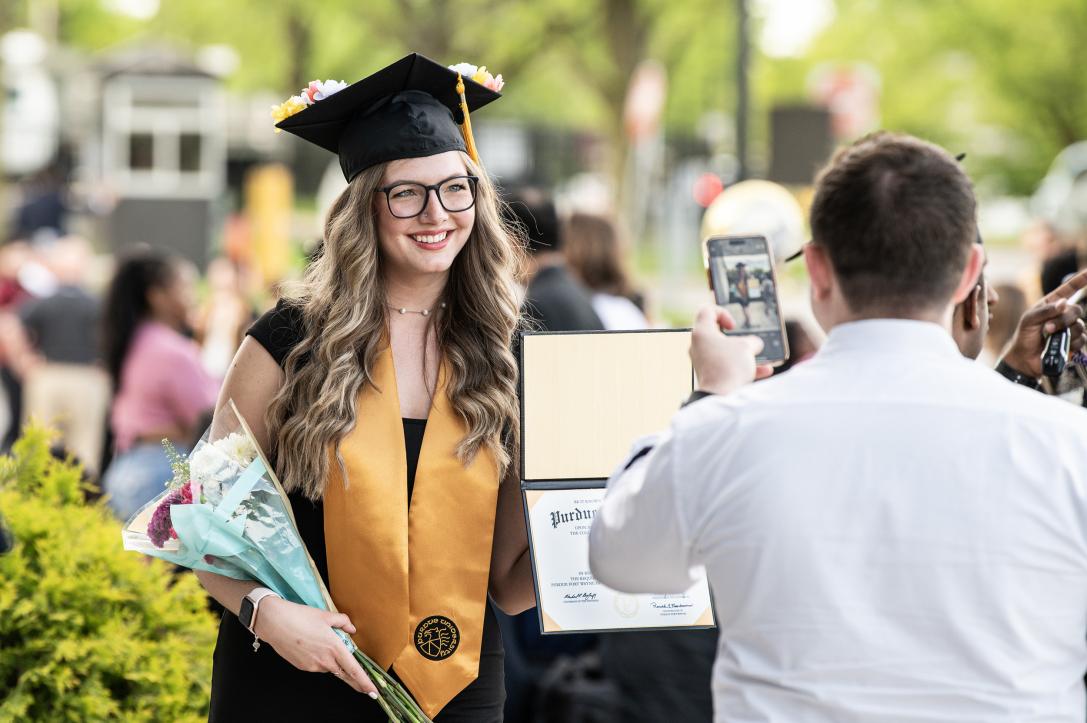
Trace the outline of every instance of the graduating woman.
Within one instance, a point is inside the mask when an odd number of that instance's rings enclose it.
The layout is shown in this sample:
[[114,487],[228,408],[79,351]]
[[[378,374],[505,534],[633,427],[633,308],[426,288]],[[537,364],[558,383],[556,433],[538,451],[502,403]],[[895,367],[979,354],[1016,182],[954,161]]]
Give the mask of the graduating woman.
[[744,263],[740,262],[736,264],[735,298],[731,300],[740,305],[744,321],[741,328],[751,328],[751,323],[749,313],[747,308],[750,302],[750,287],[749,289],[750,277]]
[[502,642],[488,597],[509,614],[535,605],[520,492],[513,466],[518,425],[517,368],[509,345],[519,318],[514,279],[521,247],[500,220],[496,191],[474,157],[468,113],[500,96],[466,77],[458,93],[459,73],[414,54],[351,86],[318,82],[287,104],[278,127],[337,153],[349,185],[328,213],[323,249],[306,273],[300,292],[282,301],[251,328],[227,375],[219,406],[232,397],[265,446],[288,492],[302,536],[340,611],[338,615],[290,603],[246,582],[198,572],[205,587],[226,608],[215,653],[210,720],[313,720],[386,721],[377,704],[365,696],[375,689],[330,627],[350,633],[365,653],[399,677],[426,713],[441,723],[501,721],[504,696]]

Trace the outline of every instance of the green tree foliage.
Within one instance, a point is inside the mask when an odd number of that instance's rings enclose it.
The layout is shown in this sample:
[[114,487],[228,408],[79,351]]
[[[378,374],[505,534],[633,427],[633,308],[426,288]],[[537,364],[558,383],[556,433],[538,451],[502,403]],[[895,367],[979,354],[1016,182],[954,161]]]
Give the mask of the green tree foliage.
[[109,11],[102,0],[7,0],[0,3],[0,34],[16,28],[29,27],[46,38],[59,44],[92,51],[107,49],[139,36],[146,26],[142,21]]
[[[735,2],[647,0],[399,0],[322,0],[319,4],[301,0],[164,0],[155,18],[142,22],[113,13],[102,0],[19,0],[0,12],[0,28],[44,15],[29,8],[55,7],[59,42],[91,50],[140,43],[165,43],[191,48],[214,43],[230,44],[240,53],[241,65],[229,83],[239,91],[265,90],[286,96],[314,77],[351,80],[413,49],[443,61],[484,63],[508,78],[507,100],[488,114],[595,130],[613,142],[618,167],[623,154],[622,107],[630,72],[644,58],[658,59],[669,72],[669,95],[664,117],[671,132],[691,134],[707,110],[732,115],[735,105]],[[1029,193],[1059,149],[1087,134],[1087,4],[1082,0],[1050,0],[1033,7],[1016,0],[836,0],[837,17],[800,59],[754,58],[752,136],[765,148],[767,114],[773,103],[806,99],[805,80],[819,63],[866,61],[876,68],[883,80],[881,111],[883,126],[921,135],[970,154],[972,174],[989,177],[1006,190]]]
[[[630,73],[641,60],[652,56],[674,71],[667,117],[682,128],[693,128],[701,111],[718,108],[731,97],[733,26],[731,8],[709,0],[675,3],[664,0],[553,0],[545,4],[523,0],[375,0],[363,4],[346,0],[325,0],[317,4],[299,0],[174,0],[162,3],[156,17],[142,22],[113,12],[100,0],[49,0],[56,9],[56,39],[63,44],[93,52],[148,43],[191,49],[217,42],[234,46],[243,61],[229,84],[241,91],[268,90],[285,95],[316,76],[352,79],[413,49],[450,63],[464,60],[486,64],[509,79],[509,99],[497,113],[617,133],[621,126],[621,110]],[[23,0],[10,9],[8,26],[42,15],[26,11],[39,1]]]
[[1036,7],[1006,0],[972,0],[951,6],[960,13],[943,27],[973,56],[979,82],[988,96],[979,114],[985,123],[993,124],[1007,141],[1005,149],[978,149],[989,169],[1006,180],[1011,189],[1029,193],[1059,150],[1076,141],[1087,139],[1087,22],[1087,3],[1082,0],[1050,0]]
[[39,721],[193,721],[206,718],[215,626],[202,591],[192,575],[175,576],[169,565],[121,550],[120,525],[100,503],[85,504],[79,467],[50,457],[48,431],[30,426],[14,448],[13,456],[0,458],[0,507],[17,541],[14,551],[0,559],[0,720]]
[[1036,6],[1010,0],[917,0],[906,3],[890,0],[837,0],[837,18],[801,59],[760,61],[757,86],[763,108],[776,101],[805,98],[805,80],[816,65],[826,62],[867,62],[876,68],[882,79],[882,126],[927,137],[950,148],[967,152],[972,173],[1005,191],[1030,194],[1057,152],[1068,144],[1087,137],[1087,74],[1082,70],[1087,59],[1087,4],[1081,0],[1051,0]]

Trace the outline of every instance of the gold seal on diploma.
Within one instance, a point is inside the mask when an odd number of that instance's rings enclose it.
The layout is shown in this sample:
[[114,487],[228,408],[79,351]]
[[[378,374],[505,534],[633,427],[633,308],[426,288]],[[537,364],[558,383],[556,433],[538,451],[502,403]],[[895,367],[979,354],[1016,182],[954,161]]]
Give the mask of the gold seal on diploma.
[[453,621],[443,616],[431,616],[423,620],[416,629],[414,637],[416,648],[421,655],[430,660],[443,660],[451,656],[459,646],[459,630]]

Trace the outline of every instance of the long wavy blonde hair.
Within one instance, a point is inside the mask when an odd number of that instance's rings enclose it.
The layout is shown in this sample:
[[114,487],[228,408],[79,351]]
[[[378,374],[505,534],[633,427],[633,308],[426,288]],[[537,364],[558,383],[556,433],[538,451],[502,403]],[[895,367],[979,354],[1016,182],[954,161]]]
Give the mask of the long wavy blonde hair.
[[[326,219],[323,250],[308,269],[301,283],[289,292],[286,301],[302,310],[302,340],[284,359],[285,382],[271,402],[266,419],[277,470],[287,491],[300,491],[314,501],[322,496],[329,473],[331,444],[336,447],[335,457],[344,480],[348,480],[338,445],[356,425],[356,401],[363,384],[374,384],[373,370],[386,342],[388,308],[373,199],[381,184],[386,163],[361,172],[333,204]],[[519,299],[514,280],[524,253],[520,236],[503,222],[496,190],[483,171],[462,153],[468,172],[478,177],[475,222],[467,242],[452,264],[443,297],[447,308],[432,317],[440,351],[446,365],[445,391],[454,411],[464,419],[468,432],[457,448],[458,457],[467,465],[483,447],[491,451],[503,476],[515,455],[518,436],[517,366],[509,344],[519,321]]]

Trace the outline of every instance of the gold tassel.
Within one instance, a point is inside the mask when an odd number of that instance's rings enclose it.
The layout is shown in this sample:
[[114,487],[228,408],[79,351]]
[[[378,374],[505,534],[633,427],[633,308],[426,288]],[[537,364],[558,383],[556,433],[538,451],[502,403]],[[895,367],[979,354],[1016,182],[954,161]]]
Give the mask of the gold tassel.
[[464,137],[468,154],[476,164],[480,164],[479,156],[475,144],[471,124],[468,105],[465,94],[465,87],[462,75],[458,72],[456,89],[460,99],[460,106],[463,116],[463,122],[461,125],[461,130]]

